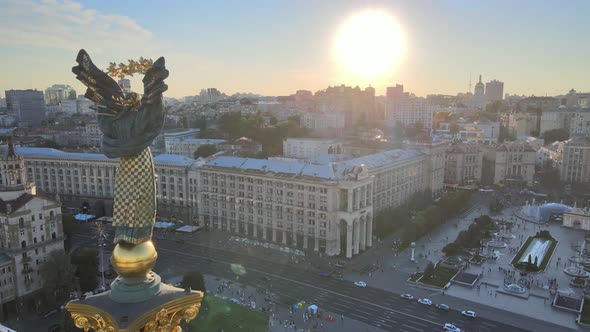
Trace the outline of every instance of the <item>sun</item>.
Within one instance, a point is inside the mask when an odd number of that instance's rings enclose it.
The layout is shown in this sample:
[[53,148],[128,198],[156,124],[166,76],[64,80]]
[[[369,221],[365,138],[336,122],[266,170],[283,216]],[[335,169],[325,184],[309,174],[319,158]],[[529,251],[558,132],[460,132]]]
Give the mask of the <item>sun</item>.
[[338,33],[335,44],[335,54],[339,64],[346,72],[358,79],[373,79],[389,74],[399,64],[403,51],[403,35],[400,26],[394,18],[383,11],[373,10],[368,10],[353,16],[343,24]]

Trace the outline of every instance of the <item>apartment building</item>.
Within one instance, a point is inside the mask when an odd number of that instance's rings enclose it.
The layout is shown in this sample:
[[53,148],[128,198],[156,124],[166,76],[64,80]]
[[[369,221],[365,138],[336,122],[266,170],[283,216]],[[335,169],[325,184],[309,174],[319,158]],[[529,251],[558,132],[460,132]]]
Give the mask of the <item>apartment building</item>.
[[536,151],[526,142],[520,141],[502,143],[496,147],[495,164],[494,184],[503,185],[532,185],[535,168]]
[[560,176],[561,180],[567,183],[586,183],[590,182],[590,137],[578,137],[571,139],[564,144],[563,149],[563,157],[560,170]]
[[479,184],[481,181],[483,162],[483,152],[479,145],[472,143],[460,143],[450,146],[446,153],[444,183],[449,186],[461,186],[473,184]]
[[19,311],[26,308],[34,310],[37,300],[37,293],[44,285],[44,277],[40,270],[51,252],[64,249],[64,240],[61,215],[61,204],[58,198],[37,191],[35,184],[26,180],[25,175],[25,163],[23,157],[16,152],[10,143],[0,160],[0,221],[0,303]]

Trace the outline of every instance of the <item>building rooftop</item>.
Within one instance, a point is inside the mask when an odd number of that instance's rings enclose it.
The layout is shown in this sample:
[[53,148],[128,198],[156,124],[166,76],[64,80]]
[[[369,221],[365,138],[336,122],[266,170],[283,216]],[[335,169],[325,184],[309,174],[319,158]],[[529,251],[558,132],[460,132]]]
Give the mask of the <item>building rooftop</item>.
[[189,166],[195,163],[196,161],[194,159],[179,155],[166,154],[162,154],[152,158],[154,159],[154,163],[159,164],[171,164]]
[[225,142],[227,140],[221,139],[212,139],[192,138],[188,138],[170,137],[166,137],[166,141],[171,142],[178,142],[200,144],[220,144]]
[[[39,157],[66,159],[73,159],[93,161],[116,161],[119,159],[112,159],[107,157],[103,154],[93,153],[78,153],[66,152],[51,148],[23,147],[17,147],[16,152],[26,158]],[[164,154],[153,157],[156,164],[170,164],[184,166],[189,166],[197,162],[196,160],[186,157],[178,155]]]
[[413,149],[395,149],[393,150],[385,151],[374,154],[361,157],[349,160],[342,163],[348,167],[364,165],[368,168],[370,172],[376,169],[394,164],[399,162],[423,157],[425,154],[419,150]]

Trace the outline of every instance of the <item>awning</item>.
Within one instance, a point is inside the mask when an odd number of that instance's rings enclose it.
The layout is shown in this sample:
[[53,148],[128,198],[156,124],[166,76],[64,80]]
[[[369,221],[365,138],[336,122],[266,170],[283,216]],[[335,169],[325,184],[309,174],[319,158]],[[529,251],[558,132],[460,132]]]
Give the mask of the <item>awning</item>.
[[194,226],[186,225],[176,229],[177,232],[191,233],[200,230],[200,227],[198,226]]

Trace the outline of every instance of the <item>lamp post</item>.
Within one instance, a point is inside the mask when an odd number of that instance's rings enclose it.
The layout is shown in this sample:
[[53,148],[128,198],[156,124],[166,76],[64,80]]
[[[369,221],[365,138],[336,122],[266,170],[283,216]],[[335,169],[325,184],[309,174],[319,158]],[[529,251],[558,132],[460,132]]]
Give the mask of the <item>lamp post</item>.
[[104,292],[106,289],[105,277],[104,272],[104,254],[103,250],[105,242],[107,238],[107,236],[104,225],[102,222],[98,221],[96,223],[96,235],[98,242],[100,261],[101,278],[101,285],[99,289]]

